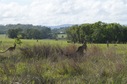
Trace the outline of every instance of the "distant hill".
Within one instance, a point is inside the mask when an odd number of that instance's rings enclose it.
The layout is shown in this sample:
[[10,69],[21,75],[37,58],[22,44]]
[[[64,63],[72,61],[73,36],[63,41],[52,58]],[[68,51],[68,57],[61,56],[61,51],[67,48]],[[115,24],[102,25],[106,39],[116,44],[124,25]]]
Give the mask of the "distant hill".
[[65,33],[66,31],[69,27],[61,27],[59,28],[50,28],[52,29],[52,33]]
[[74,24],[61,24],[63,25],[51,26],[47,26],[53,29],[56,28],[64,28],[69,27],[73,25],[76,25]]

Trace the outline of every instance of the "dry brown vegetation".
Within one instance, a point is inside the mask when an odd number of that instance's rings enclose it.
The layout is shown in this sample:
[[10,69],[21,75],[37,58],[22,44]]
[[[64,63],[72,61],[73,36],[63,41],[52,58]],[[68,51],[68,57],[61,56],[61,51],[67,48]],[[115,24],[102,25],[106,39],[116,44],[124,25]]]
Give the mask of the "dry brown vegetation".
[[127,57],[126,52],[122,53],[119,53],[117,48],[115,47],[111,47],[104,49],[96,45],[93,45],[89,46],[87,52],[83,55],[82,56],[76,53],[76,51],[78,47],[77,45],[71,44],[66,46],[56,45],[44,44],[46,45],[39,44],[38,45],[30,46],[25,46],[21,48],[17,48],[16,51],[12,52],[13,53],[8,52],[3,54],[0,54],[0,83],[3,84],[12,84],[15,82],[26,84],[76,84],[111,84],[109,83],[116,84],[126,84],[127,82],[126,78],[127,76]]

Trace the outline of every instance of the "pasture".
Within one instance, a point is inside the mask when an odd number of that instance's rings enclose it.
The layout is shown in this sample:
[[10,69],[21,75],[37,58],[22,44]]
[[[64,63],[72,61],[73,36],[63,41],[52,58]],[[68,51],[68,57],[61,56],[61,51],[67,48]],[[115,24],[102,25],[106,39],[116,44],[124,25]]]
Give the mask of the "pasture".
[[[57,40],[59,41],[53,40],[39,40],[38,43],[35,39],[29,40],[25,39],[21,39],[22,43],[22,45],[17,45],[16,49],[14,51],[10,52],[8,51],[4,53],[0,53],[0,84],[12,84],[16,83],[27,84],[126,84],[127,82],[127,44],[117,44],[117,47],[113,44],[109,44],[109,48],[108,49],[106,44],[88,44],[88,49],[83,56],[77,55],[74,53],[81,44],[77,44],[67,43],[67,41],[63,40]],[[2,41],[0,44],[0,51],[3,51],[14,44],[15,40],[13,39],[5,38],[4,36],[0,36],[0,41]],[[69,55],[67,57],[65,53]]]
[[66,39],[67,38],[67,34],[58,34],[57,37],[59,39]]

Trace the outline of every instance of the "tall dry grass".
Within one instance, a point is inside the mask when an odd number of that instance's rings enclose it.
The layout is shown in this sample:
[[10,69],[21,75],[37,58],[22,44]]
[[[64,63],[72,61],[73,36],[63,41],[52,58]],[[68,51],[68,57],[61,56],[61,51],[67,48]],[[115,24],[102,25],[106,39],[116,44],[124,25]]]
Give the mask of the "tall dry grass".
[[43,45],[39,44],[40,45],[29,46],[25,47],[25,46],[19,49],[17,47],[17,50],[10,54],[9,52],[2,54],[0,54],[0,81],[1,84],[12,84],[18,82],[16,83],[31,84],[71,84],[69,83],[76,84],[125,84],[127,83],[126,76],[127,78],[127,57],[126,52],[121,54],[122,53],[119,53],[116,47],[111,47],[104,49],[98,46],[94,45],[90,46],[85,54],[81,56],[80,55],[76,53],[78,46],[73,44],[65,46],[64,47],[60,45],[51,45],[47,44]]

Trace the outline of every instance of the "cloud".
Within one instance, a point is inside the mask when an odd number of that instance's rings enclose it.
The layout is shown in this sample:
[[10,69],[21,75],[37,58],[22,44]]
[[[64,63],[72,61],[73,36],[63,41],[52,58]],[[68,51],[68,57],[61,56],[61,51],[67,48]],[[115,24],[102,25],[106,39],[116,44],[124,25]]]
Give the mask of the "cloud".
[[77,24],[100,21],[109,22],[118,22],[123,24],[127,22],[126,17],[127,19],[127,1],[125,0],[31,0],[33,1],[29,4],[25,4],[23,5],[17,2],[13,2],[7,3],[0,2],[0,22],[1,24],[18,23],[27,24],[44,25],[50,25],[69,24]]
[[5,3],[0,3],[0,20],[1,18],[0,23],[3,24],[16,23],[18,23],[19,21],[19,24],[21,19],[25,18],[25,16],[26,16],[24,12],[26,7],[24,6],[20,6],[19,4],[15,3],[3,4]]

